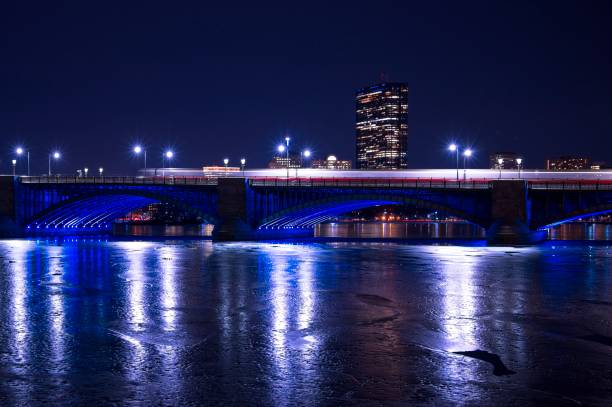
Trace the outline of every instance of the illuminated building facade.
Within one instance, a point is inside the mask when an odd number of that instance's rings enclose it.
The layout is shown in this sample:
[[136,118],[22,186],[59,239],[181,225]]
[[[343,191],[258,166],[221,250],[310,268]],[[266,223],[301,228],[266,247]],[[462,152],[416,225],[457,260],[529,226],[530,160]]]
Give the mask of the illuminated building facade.
[[[518,169],[519,165],[517,160],[523,157],[513,152],[498,152],[490,155],[490,169]],[[522,167],[525,162],[521,162]],[[500,165],[500,160],[502,160]]]
[[546,169],[553,171],[576,170],[580,170],[589,169],[589,159],[582,157],[564,156],[566,157],[562,157],[551,159],[546,160]]
[[301,159],[299,155],[291,154],[288,160],[286,156],[275,156],[268,164],[268,168],[272,169],[291,168],[301,168]]
[[406,84],[398,83],[383,83],[358,90],[356,96],[356,168],[361,169],[401,169],[407,167],[406,155],[407,151],[408,124],[407,120],[408,102],[408,88]]
[[352,168],[352,164],[350,160],[338,160],[336,156],[332,155],[329,155],[326,160],[313,160],[312,164],[312,168],[318,169],[341,170],[349,170]]

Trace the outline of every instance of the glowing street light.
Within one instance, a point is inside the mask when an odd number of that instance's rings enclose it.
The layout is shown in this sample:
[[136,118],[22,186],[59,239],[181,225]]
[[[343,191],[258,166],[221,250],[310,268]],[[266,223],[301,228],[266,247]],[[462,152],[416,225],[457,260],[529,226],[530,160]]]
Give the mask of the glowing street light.
[[466,175],[467,163],[466,165],[467,159],[468,159],[472,156],[473,152],[472,150],[468,148],[463,152],[464,160],[464,182],[466,179]]
[[15,159],[12,160],[13,172],[13,178],[16,174],[16,168],[17,160]]
[[88,169],[86,166],[84,169],[84,175],[86,179],[88,175]]
[[456,158],[456,176],[457,182],[459,179],[459,148],[457,144],[453,143],[448,146],[448,150],[452,152],[455,152]]
[[516,161],[518,169],[518,177],[520,180],[521,172],[521,168],[523,159],[521,158],[517,158]]
[[27,157],[27,175],[30,176],[30,153],[28,149],[27,153],[23,148],[24,147],[17,147],[15,151],[18,156],[20,156],[24,154],[25,153]]
[[165,162],[166,160],[170,161],[174,157],[174,153],[172,150],[168,150],[164,152],[162,156],[162,176],[165,176]]
[[243,172],[243,176],[244,176],[244,172],[246,163],[246,157],[245,159],[244,157],[240,159],[241,171]]
[[144,165],[145,173],[146,175],[147,165],[147,153],[145,148],[144,148],[140,145],[136,145],[135,147],[134,145],[133,152],[137,155],[141,155],[139,154],[143,153],[144,159]]
[[[306,149],[300,152],[300,160],[299,167],[303,166],[304,158],[308,159],[311,155],[311,151],[308,149]],[[298,166],[296,166],[296,179],[298,176]]]
[[49,154],[48,157],[48,176],[50,176],[52,175],[51,168],[51,159],[59,160],[61,158],[61,154],[57,151],[54,152]]
[[286,136],[288,137],[285,137],[286,145],[286,154],[287,176],[287,180],[289,177],[289,170],[290,166],[289,155],[289,149],[290,137]]
[[99,170],[99,174],[101,178],[103,175],[103,171],[104,171],[103,167],[100,167]]
[[503,158],[499,158],[497,159],[499,171],[499,179],[501,179],[502,170],[503,162]]

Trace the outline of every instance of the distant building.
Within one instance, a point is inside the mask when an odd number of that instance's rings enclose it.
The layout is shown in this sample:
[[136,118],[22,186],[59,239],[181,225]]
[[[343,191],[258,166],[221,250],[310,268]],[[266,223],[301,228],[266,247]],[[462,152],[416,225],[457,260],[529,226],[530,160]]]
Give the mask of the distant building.
[[356,168],[361,169],[402,169],[407,167],[408,109],[408,88],[406,84],[400,83],[384,83],[357,90],[356,95]]
[[203,167],[203,174],[206,176],[215,176],[222,175],[228,173],[234,172],[238,172],[242,169],[240,167],[236,167],[214,166],[205,166],[207,167]]
[[286,167],[293,168],[301,168],[301,157],[297,155],[291,154],[287,160],[287,156],[275,156],[268,164],[268,168],[275,169],[288,168]]
[[341,170],[349,170],[352,168],[352,164],[350,160],[338,160],[336,156],[330,155],[324,160],[312,160],[312,168],[318,169]]
[[[521,166],[525,164],[524,163],[521,155],[513,152],[497,152],[489,155],[490,161],[490,169],[519,169],[519,161]],[[501,159],[501,164],[499,163]]]
[[600,161],[596,162],[594,162],[590,165],[590,169],[593,170],[602,170],[611,168],[604,162]]
[[549,159],[546,162],[546,169],[553,171],[579,170],[589,169],[589,161],[587,158],[581,157],[564,156],[564,157]]

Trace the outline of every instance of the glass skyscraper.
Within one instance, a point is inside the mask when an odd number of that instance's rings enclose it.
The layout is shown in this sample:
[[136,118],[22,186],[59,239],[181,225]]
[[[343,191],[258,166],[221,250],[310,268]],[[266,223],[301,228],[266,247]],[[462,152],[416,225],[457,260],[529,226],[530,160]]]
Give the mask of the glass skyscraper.
[[383,83],[358,90],[356,96],[356,168],[361,169],[401,169],[407,167],[406,157],[408,129],[407,117],[408,103],[408,88],[406,84],[400,83]]

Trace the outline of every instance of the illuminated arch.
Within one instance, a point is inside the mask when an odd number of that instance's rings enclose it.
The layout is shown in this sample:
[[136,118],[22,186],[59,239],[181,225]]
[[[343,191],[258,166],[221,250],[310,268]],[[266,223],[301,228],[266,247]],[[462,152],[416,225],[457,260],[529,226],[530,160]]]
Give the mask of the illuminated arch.
[[612,213],[612,204],[608,204],[585,209],[578,210],[564,214],[561,216],[547,221],[545,225],[536,225],[537,229],[546,229],[555,226],[570,222],[582,218]]
[[418,208],[435,210],[448,213],[461,218],[482,227],[487,227],[486,221],[474,215],[458,209],[423,199],[403,196],[389,195],[381,195],[356,194],[352,195],[344,195],[311,201],[281,210],[260,222],[258,229],[296,229],[312,228],[316,225],[324,222],[344,213],[379,205],[409,205]]
[[32,221],[27,224],[26,229],[31,232],[77,231],[92,230],[90,231],[110,229],[114,220],[131,212],[153,203],[167,202],[187,210],[195,210],[207,221],[213,223],[214,219],[210,214],[202,213],[198,209],[173,198],[155,194],[137,193],[105,193],[93,195],[82,196],[62,201],[40,213]]

